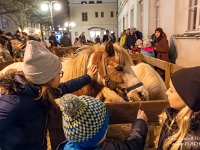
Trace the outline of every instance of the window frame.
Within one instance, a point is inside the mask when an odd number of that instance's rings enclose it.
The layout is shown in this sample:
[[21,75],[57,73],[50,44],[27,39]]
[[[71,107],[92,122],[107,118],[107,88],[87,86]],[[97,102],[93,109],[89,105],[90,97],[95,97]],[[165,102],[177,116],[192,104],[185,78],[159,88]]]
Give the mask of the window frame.
[[102,2],[102,0],[100,1],[96,1],[97,4],[101,4]]
[[[82,22],[84,22],[88,21],[88,13],[86,12],[82,12]],[[84,16],[85,14],[86,18],[84,18]]]
[[95,18],[98,18],[98,12],[95,12]]
[[94,4],[96,2],[92,1],[89,1],[89,4]]
[[8,20],[4,18],[3,20],[2,18],[2,26],[5,27],[9,27]]
[[110,17],[113,18],[114,16],[114,12],[112,10],[110,13]]
[[104,12],[101,12],[101,18],[104,18]]
[[[186,21],[187,19],[186,23],[187,21],[186,26],[186,31],[184,32],[199,32],[200,26],[200,17],[199,19],[200,15],[200,0],[197,0],[197,4],[195,6],[195,2],[194,5],[190,6],[191,3],[190,2],[192,1],[188,1],[187,6],[188,6],[187,11],[187,16]],[[195,19],[191,20],[191,16],[195,15],[193,14],[190,15],[191,11],[190,10],[194,9],[194,8],[198,9],[196,11],[196,16],[195,21],[196,25],[194,27],[194,20]]]

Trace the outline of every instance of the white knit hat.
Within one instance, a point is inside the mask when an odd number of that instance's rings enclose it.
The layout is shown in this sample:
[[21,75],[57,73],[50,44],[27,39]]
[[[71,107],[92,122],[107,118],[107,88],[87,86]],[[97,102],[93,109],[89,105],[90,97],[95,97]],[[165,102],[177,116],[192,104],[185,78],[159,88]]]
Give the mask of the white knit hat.
[[24,66],[23,71],[25,75],[25,77],[29,80],[34,84],[42,84],[46,83],[58,75],[61,69],[61,64],[57,56],[53,55],[50,51],[40,44],[39,42],[31,40],[32,41],[28,41],[27,44],[25,51],[24,58]]

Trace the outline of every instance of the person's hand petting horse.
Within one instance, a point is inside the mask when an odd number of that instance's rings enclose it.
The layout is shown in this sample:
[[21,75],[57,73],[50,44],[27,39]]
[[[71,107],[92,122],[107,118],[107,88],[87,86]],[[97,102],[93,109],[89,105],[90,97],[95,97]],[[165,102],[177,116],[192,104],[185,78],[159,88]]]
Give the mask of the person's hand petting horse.
[[92,81],[96,76],[98,71],[98,70],[96,65],[92,65],[88,68],[87,73],[91,78]]

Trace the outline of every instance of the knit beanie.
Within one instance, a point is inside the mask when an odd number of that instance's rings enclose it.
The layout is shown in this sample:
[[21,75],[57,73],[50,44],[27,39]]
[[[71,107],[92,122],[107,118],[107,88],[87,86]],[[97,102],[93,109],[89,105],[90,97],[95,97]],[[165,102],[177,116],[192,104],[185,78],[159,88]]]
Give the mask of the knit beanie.
[[108,127],[109,119],[109,117],[107,109],[104,103],[101,101],[90,96],[78,96],[71,94],[66,94],[60,98],[60,108],[62,112],[63,129],[67,140],[73,143],[77,146],[83,148],[89,148],[95,146],[104,136]]
[[44,84],[51,80],[56,76],[58,75],[61,69],[61,64],[57,56],[54,55],[47,49],[38,42],[36,41],[28,41],[27,44],[25,51],[24,58],[24,66],[23,71],[26,78],[34,84]]
[[193,67],[189,68],[186,68],[179,70],[172,74],[171,79],[173,85],[175,89],[179,95],[191,110],[199,110],[200,108],[200,67]]
[[160,32],[160,36],[161,34],[162,36],[163,30],[162,28],[158,28],[154,31],[156,32],[156,31]]

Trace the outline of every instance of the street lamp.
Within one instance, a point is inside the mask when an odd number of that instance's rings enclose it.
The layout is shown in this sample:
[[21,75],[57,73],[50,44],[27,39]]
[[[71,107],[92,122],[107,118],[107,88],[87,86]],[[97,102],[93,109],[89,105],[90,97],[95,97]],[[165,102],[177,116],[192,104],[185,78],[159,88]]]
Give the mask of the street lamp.
[[71,27],[75,27],[75,23],[73,22],[67,22],[64,24],[67,28],[68,26],[68,30],[71,30]]
[[70,34],[70,38],[71,40],[71,28],[75,27],[75,23],[73,22],[67,22],[64,24],[67,28],[67,32],[69,32]]
[[[45,2],[41,5],[41,9],[44,11],[47,11],[49,9],[50,10],[50,14],[52,27],[53,29],[53,17],[52,10],[53,8],[52,7],[53,3],[57,3],[55,4],[54,5],[54,9],[56,10],[60,10],[61,6],[58,2],[57,4],[58,1],[49,1],[51,2],[47,1],[42,1]],[[46,4],[44,3],[48,3],[48,5]]]

